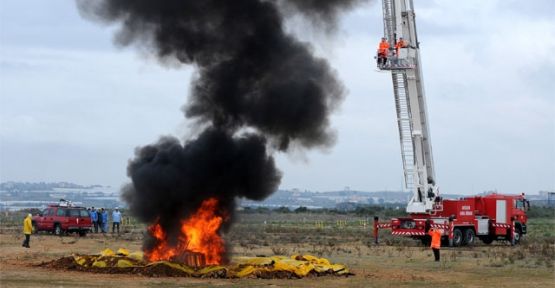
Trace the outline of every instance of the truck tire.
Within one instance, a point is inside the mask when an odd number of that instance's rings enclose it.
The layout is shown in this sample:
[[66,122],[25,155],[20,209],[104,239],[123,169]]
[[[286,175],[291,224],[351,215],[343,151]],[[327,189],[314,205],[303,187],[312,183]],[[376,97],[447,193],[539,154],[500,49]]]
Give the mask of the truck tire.
[[61,228],[60,224],[55,224],[54,227],[54,235],[61,236],[63,232]]
[[453,246],[457,247],[462,245],[463,241],[463,234],[460,228],[455,228],[453,231]]
[[32,234],[37,234],[38,232],[38,231],[37,227],[36,222],[32,222]]
[[516,226],[518,227],[515,227],[515,233],[514,238],[515,236],[515,242],[514,240],[515,245],[518,245],[520,242],[522,236],[522,232],[520,227]]
[[80,237],[85,237],[87,234],[87,230],[79,230],[78,234],[79,234]]
[[481,238],[481,239],[483,243],[488,245],[492,243],[494,240],[494,238],[493,237],[488,235],[489,236],[485,236]]
[[464,235],[464,240],[463,245],[467,245],[470,246],[474,245],[475,239],[475,233],[473,229],[471,228],[469,228],[465,230]]

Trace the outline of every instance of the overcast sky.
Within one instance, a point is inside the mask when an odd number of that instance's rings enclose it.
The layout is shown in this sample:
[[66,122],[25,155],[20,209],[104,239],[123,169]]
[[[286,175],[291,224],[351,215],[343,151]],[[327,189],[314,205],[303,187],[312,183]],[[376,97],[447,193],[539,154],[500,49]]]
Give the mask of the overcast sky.
[[[0,181],[68,181],[84,184],[99,184],[117,187],[128,181],[126,174],[127,161],[133,156],[135,147],[155,142],[160,135],[174,135],[184,140],[191,133],[180,109],[186,101],[192,67],[162,67],[156,60],[131,48],[117,48],[112,41],[115,27],[100,25],[81,19],[73,0],[1,0],[0,5]],[[437,178],[442,193],[470,194],[490,190],[509,193],[536,193],[540,190],[555,190],[555,19],[555,1],[468,0],[462,1],[415,1],[417,21]],[[312,42],[319,55],[328,59],[350,92],[331,121],[338,134],[337,145],[325,151],[318,150],[290,155],[276,154],[283,178],[280,188],[319,191],[339,190],[347,186],[354,190],[400,190],[402,186],[402,166],[390,73],[376,71],[373,57],[379,40],[383,33],[381,3],[375,1],[343,16],[339,32],[333,36],[320,34],[314,29],[301,30],[296,24],[293,32]]]

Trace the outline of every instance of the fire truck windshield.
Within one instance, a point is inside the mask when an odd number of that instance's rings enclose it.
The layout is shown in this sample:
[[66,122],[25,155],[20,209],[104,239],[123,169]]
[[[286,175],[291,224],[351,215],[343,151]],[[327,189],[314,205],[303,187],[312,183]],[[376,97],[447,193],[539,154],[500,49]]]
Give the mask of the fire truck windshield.
[[524,211],[525,209],[525,205],[524,200],[516,200],[516,208]]

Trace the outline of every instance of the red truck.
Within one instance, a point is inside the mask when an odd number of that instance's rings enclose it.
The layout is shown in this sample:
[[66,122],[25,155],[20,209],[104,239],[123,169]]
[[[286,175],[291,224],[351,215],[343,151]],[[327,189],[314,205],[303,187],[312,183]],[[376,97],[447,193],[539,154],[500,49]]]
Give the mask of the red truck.
[[395,53],[390,53],[385,60],[378,65],[378,70],[391,72],[401,151],[401,158],[403,166],[405,188],[412,193],[406,208],[408,216],[392,219],[390,223],[379,223],[375,217],[374,232],[376,243],[379,228],[390,228],[393,235],[403,235],[421,239],[424,243],[428,241],[427,231],[429,227],[444,228],[444,234],[452,245],[456,246],[473,244],[476,237],[487,243],[500,239],[509,239],[513,245],[518,243],[522,235],[526,233],[526,201],[523,195],[505,195],[497,194],[469,197],[457,200],[445,200],[440,198],[434,164],[424,85],[421,66],[419,38],[417,36],[415,15],[413,1],[397,0],[383,0],[384,39],[388,42],[390,47],[399,47]]
[[80,236],[84,236],[92,229],[92,223],[89,212],[85,207],[79,207],[71,205],[71,203],[67,201],[60,201],[60,203],[50,205],[38,215],[32,217],[32,224],[35,232],[42,231],[46,231],[51,232],[56,235],[61,235],[65,233],[70,233],[74,232],[79,234]]
[[375,240],[378,240],[378,229],[390,228],[393,235],[407,236],[418,239],[425,243],[429,242],[429,238],[426,233],[430,227],[444,229],[444,238],[449,239],[452,246],[473,245],[476,237],[486,244],[490,244],[495,240],[509,240],[513,244],[518,244],[521,238],[527,231],[527,220],[526,211],[529,207],[529,203],[525,198],[524,194],[520,195],[505,195],[493,193],[488,195],[467,197],[457,200],[443,200],[437,201],[431,214],[410,214],[406,217],[393,218],[389,223],[379,223],[377,217],[374,224]]

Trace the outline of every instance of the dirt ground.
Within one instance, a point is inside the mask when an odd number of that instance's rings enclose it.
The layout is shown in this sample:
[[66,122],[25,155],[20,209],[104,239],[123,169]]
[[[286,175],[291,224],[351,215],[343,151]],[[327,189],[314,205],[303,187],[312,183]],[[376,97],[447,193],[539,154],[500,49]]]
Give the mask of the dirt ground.
[[[329,251],[331,255],[320,255],[334,262],[346,264],[356,276],[346,277],[325,277],[298,279],[218,279],[174,278],[170,277],[154,278],[138,275],[99,274],[49,269],[36,266],[42,262],[54,260],[74,253],[83,254],[95,254],[105,248],[117,249],[123,247],[132,251],[139,250],[141,243],[141,234],[124,235],[120,237],[99,235],[89,235],[85,237],[64,236],[60,237],[47,234],[32,235],[30,249],[21,247],[22,234],[4,233],[0,236],[0,287],[7,287],[186,287],[218,287],[222,286],[259,287],[406,287],[416,287],[431,285],[435,287],[555,287],[555,271],[552,264],[518,256],[520,249],[501,244],[494,246],[481,246],[455,250],[448,248],[442,249],[442,261],[438,263],[433,262],[431,252],[426,247],[385,246],[369,246],[353,244],[346,244]],[[276,247],[259,246],[250,248],[236,247],[233,256],[273,255]],[[284,251],[311,251],[310,247],[299,243],[284,247]]]

